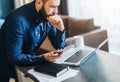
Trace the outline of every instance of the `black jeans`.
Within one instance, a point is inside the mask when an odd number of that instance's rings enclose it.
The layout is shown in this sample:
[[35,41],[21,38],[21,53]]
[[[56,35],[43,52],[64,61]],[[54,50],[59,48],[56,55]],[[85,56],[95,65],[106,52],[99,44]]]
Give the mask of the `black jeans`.
[[[2,77],[1,79],[0,77],[0,82],[9,82],[10,78],[13,78],[11,77]],[[15,82],[19,82],[18,81],[17,77],[13,79],[15,79]]]
[[0,78],[0,82],[9,82],[10,78],[11,77],[2,77],[4,78]]

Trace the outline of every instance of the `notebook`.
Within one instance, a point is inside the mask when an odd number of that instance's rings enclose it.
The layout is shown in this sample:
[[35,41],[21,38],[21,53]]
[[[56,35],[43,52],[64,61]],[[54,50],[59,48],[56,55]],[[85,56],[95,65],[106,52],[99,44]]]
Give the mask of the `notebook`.
[[67,71],[68,71],[69,67],[69,66],[63,64],[59,64],[47,62],[46,63],[42,63],[34,68],[34,70],[38,72],[43,73],[57,77],[63,74]]
[[93,49],[91,48],[87,49],[89,48],[83,48],[85,49],[81,50],[77,48],[71,48],[64,52],[63,54],[59,59],[55,60],[55,63],[59,63],[64,64],[75,66],[80,66],[82,64],[96,52],[96,50],[100,49],[111,37],[104,40],[104,41],[99,44],[97,48]]

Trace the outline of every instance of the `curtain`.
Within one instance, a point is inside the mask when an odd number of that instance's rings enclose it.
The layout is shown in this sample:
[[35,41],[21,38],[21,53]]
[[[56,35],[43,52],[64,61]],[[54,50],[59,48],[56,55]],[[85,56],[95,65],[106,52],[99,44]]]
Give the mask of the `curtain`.
[[61,1],[60,5],[58,9],[59,9],[59,13],[63,15],[68,15],[68,9],[67,0],[61,0]]
[[[77,1],[72,0],[68,0],[68,10],[69,16],[75,17],[78,18],[94,18],[95,22],[95,24],[102,26],[102,28],[105,28],[112,29],[111,25],[112,26],[116,27],[116,31],[117,30],[119,29],[120,32],[120,5],[119,6],[120,0],[75,0]],[[114,27],[113,29],[115,30]]]
[[34,0],[14,0],[14,8],[18,8],[19,7],[32,1]]
[[13,0],[0,0],[0,18],[4,19],[14,7],[13,4]]

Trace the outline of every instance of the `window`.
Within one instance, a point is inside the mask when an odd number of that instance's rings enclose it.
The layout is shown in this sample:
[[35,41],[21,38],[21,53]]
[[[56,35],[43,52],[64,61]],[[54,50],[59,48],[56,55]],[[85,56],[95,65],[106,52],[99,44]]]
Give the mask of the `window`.
[[114,33],[114,36],[110,39],[109,44],[109,48],[110,52],[112,52],[118,54],[120,53],[120,38],[119,40],[120,34],[120,4],[119,6],[120,0],[68,0],[68,10],[69,16],[75,17],[78,18],[94,18],[95,25],[98,25],[102,27],[100,28],[104,28],[108,30],[108,34],[110,35],[110,34]]

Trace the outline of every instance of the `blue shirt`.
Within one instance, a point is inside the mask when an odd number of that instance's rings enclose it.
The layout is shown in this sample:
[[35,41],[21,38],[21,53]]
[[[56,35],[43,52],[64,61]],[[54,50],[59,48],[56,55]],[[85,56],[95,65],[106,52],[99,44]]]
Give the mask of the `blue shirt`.
[[7,17],[4,23],[1,28],[0,33],[0,75],[6,73],[4,70],[8,70],[7,71],[9,75],[10,71],[14,68],[14,65],[35,65],[44,62],[45,60],[43,56],[36,56],[34,53],[40,46],[45,39],[48,34],[48,36],[51,42],[55,49],[57,49],[64,48],[65,44],[65,32],[63,32],[57,29],[50,24],[44,17],[44,15],[38,13],[35,8],[35,4],[36,3],[32,2],[17,9],[12,11]]

